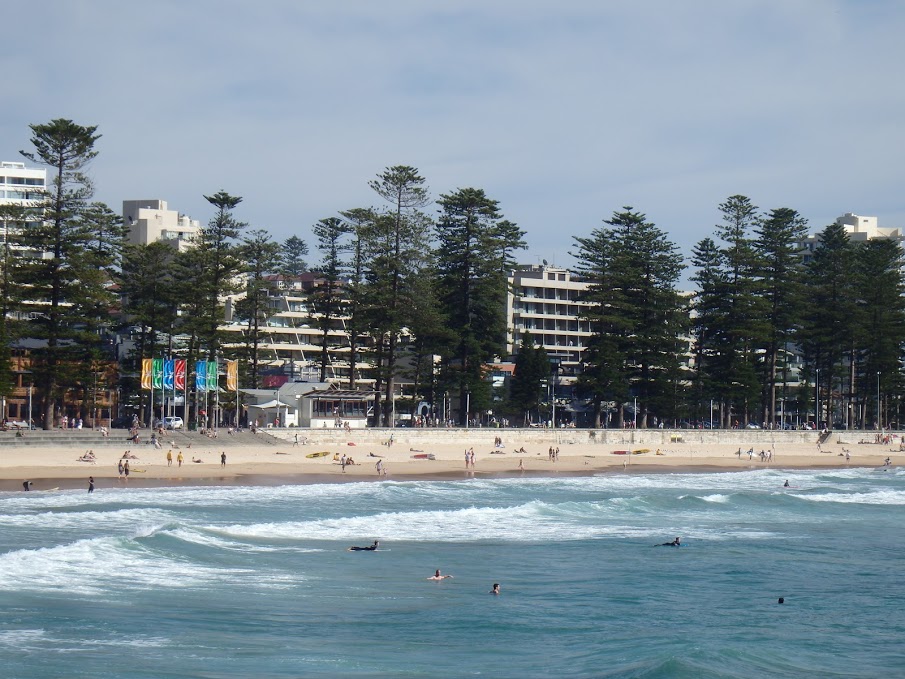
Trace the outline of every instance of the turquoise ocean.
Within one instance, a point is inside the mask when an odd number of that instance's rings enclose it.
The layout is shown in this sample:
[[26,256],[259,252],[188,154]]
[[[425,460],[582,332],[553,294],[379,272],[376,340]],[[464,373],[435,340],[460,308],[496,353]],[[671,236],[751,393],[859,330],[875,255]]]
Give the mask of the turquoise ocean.
[[[729,473],[612,474],[578,477],[404,481],[244,487],[99,488],[92,496],[83,491],[0,493],[0,677],[49,677],[665,677],[714,678],[905,676],[905,525],[905,471],[839,468],[831,471],[760,470]],[[378,552],[348,552],[347,546],[368,544],[379,538]],[[455,578],[438,583],[425,580],[437,567]],[[653,546],[681,535],[682,548]],[[501,584],[501,596],[488,594],[494,582]]]

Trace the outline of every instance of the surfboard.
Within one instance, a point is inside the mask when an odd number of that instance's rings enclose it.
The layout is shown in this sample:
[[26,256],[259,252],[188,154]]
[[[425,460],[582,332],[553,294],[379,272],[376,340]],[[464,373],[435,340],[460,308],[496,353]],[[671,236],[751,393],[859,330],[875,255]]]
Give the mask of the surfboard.
[[641,454],[645,454],[650,452],[650,449],[637,449],[631,452],[635,455]]
[[422,459],[435,460],[436,458],[434,454],[420,453],[422,454],[416,454],[411,456],[412,459]]
[[323,451],[319,452],[316,452],[307,454],[305,457],[308,458],[316,458],[323,457],[327,456],[331,454],[329,451]]
[[611,452],[611,454],[618,455],[626,455],[631,454],[630,451],[626,450],[616,450]]

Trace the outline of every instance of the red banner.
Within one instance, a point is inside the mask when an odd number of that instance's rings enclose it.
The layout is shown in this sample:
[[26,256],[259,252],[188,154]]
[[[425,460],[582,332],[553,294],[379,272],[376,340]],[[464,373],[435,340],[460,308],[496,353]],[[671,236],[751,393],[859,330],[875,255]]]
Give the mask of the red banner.
[[186,391],[186,359],[177,359],[175,362],[175,391]]

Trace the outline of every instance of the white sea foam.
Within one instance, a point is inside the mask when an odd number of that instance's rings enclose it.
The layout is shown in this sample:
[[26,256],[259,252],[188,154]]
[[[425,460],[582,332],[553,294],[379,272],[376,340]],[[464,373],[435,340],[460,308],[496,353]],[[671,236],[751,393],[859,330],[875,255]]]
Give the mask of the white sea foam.
[[609,537],[642,537],[659,536],[663,529],[653,526],[635,525],[625,520],[622,497],[607,503],[568,503],[557,505],[534,501],[511,507],[472,507],[459,509],[407,512],[393,512],[322,520],[225,526],[217,529],[230,538],[246,540],[313,540],[346,541],[372,539],[375,535],[387,541],[477,542],[482,541],[525,542],[579,540]]
[[128,527],[133,530],[138,526],[159,525],[174,520],[174,514],[166,511],[153,508],[118,509],[111,511],[48,511],[40,513],[10,514],[0,514],[0,527],[36,527],[54,529],[62,529],[83,528],[95,530],[117,527]]
[[905,505],[905,491],[885,490],[873,490],[875,491],[847,493],[842,492],[818,494],[797,494],[793,496],[808,501],[819,502],[853,504],[882,505]]
[[29,550],[19,550],[0,555],[0,590],[37,591],[61,591],[85,595],[96,595],[103,592],[111,579],[115,579],[119,588],[153,589],[160,588],[200,587],[206,584],[222,584],[248,572],[241,569],[214,568],[157,554],[127,539],[106,537],[79,541],[61,546]]
[[320,549],[307,549],[294,546],[277,546],[257,544],[226,539],[207,530],[198,530],[186,528],[175,529],[162,531],[162,534],[167,534],[185,542],[212,548],[241,552],[290,552],[299,553],[324,551]]

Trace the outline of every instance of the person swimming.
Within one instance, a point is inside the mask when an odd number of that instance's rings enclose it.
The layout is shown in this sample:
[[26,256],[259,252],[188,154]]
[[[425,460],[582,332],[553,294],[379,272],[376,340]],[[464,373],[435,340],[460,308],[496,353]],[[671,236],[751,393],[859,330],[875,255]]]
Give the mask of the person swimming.
[[362,547],[357,546],[353,546],[348,549],[348,551],[376,551],[379,545],[379,541],[375,540],[373,544],[374,545]]
[[660,544],[656,546],[669,546],[680,547],[681,545],[680,538],[676,537],[673,541]]
[[446,579],[450,579],[454,577],[451,575],[442,575],[440,569],[437,569],[433,576],[427,578],[428,580],[439,581]]
[[500,595],[500,584],[498,583],[494,583],[492,587],[492,590],[488,593],[495,595]]

